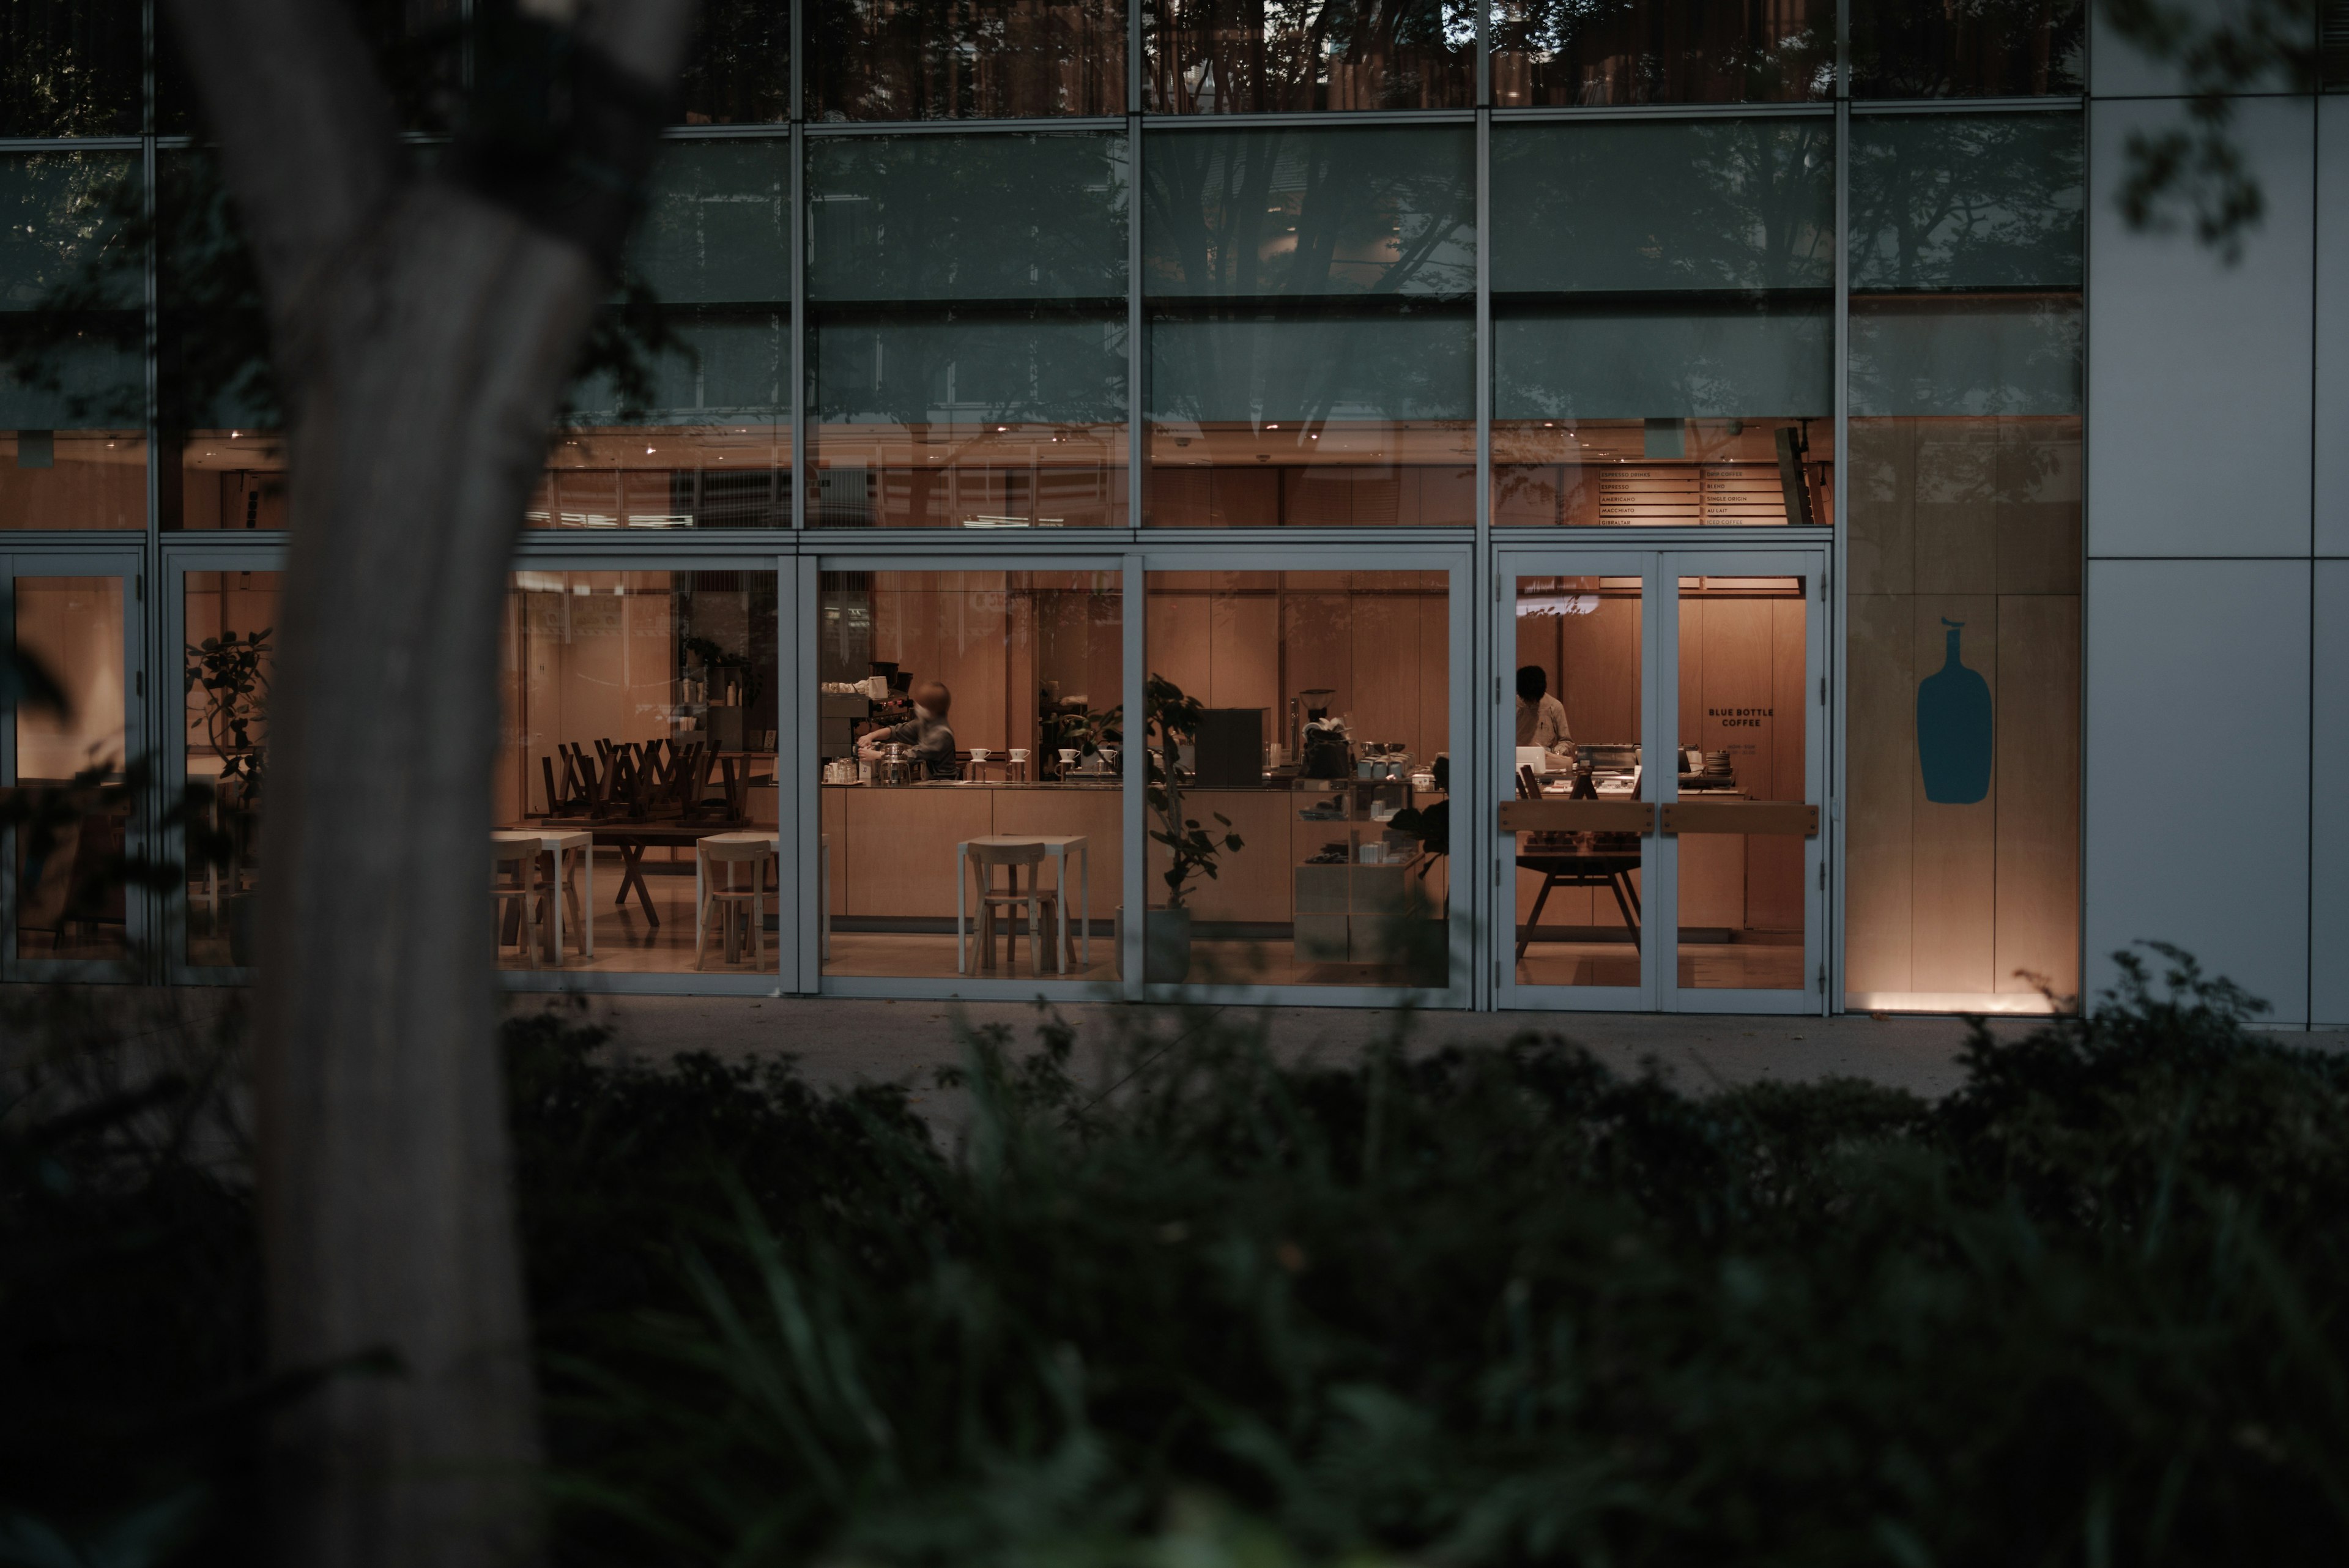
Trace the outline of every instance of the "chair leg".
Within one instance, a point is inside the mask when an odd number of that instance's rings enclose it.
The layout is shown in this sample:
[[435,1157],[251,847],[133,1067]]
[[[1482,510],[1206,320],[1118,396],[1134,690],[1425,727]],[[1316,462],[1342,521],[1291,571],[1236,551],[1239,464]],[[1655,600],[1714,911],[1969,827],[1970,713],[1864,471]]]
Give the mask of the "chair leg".
[[1557,882],[1556,872],[1546,873],[1543,884],[1537,894],[1536,904],[1531,911],[1525,929],[1516,945],[1515,961],[1521,963],[1534,930],[1538,927],[1541,911],[1551,890]]

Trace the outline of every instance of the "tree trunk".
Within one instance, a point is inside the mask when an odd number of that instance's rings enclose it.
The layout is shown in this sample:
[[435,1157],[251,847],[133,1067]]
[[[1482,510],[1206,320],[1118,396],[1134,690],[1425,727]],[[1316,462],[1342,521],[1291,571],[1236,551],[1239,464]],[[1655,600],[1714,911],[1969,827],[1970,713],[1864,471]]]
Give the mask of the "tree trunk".
[[[521,0],[498,36],[512,82],[539,81],[544,99],[492,86],[434,175],[413,175],[347,6],[317,0],[171,0],[178,43],[202,96],[270,310],[273,357],[290,403],[291,539],[270,739],[256,1003],[260,1201],[273,1364],[282,1372],[330,1374],[282,1415],[272,1450],[272,1532],[282,1568],[507,1568],[538,1554],[536,1418],[496,1043],[488,833],[500,704],[497,651],[506,569],[564,386],[615,265],[685,48],[691,0]],[[381,1351],[397,1364],[388,1371],[349,1365]]]
[[259,1038],[261,1187],[273,1358],[280,1368],[312,1368],[384,1346],[400,1362],[395,1374],[343,1373],[289,1414],[277,1446],[280,1562],[322,1568],[379,1563],[465,1568],[513,1562],[530,1552],[536,1433],[497,1058],[487,841],[500,701],[497,651],[505,573],[557,399],[602,285],[587,256],[475,196],[430,182],[409,187],[386,221],[293,321],[312,369],[290,443],[293,527],[264,830]]

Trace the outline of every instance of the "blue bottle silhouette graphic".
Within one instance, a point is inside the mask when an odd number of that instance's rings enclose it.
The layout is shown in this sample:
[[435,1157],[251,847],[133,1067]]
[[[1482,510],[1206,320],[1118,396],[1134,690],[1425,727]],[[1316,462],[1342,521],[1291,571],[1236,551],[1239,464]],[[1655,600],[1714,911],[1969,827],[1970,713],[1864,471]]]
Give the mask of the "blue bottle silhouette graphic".
[[1982,674],[1963,665],[1961,650],[1962,622],[1942,618],[1946,632],[1946,658],[1941,669],[1920,682],[1917,699],[1918,754],[1928,801],[1945,804],[1973,804],[1987,796],[1992,770],[1994,735],[1992,695]]

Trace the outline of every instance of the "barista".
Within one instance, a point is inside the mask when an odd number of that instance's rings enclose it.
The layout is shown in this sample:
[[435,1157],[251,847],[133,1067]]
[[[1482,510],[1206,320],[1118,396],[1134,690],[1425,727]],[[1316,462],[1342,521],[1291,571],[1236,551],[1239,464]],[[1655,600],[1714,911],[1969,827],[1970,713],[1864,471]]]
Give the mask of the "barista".
[[952,701],[950,691],[941,683],[931,680],[914,690],[915,718],[894,726],[877,727],[858,742],[858,756],[868,761],[878,757],[884,745],[894,743],[912,747],[922,775],[933,779],[954,779],[957,774],[956,740],[947,720]]
[[1560,701],[1547,693],[1547,672],[1539,666],[1526,665],[1516,672],[1516,746],[1541,748],[1570,771],[1575,762],[1576,751],[1566,712]]

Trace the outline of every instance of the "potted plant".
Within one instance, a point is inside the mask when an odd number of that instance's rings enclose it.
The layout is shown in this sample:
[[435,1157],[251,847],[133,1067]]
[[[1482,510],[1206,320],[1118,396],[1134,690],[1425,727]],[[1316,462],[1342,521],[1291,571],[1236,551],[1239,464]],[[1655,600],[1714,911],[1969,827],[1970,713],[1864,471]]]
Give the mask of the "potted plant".
[[1197,819],[1185,815],[1178,774],[1182,744],[1196,740],[1203,705],[1166,679],[1152,673],[1146,686],[1147,732],[1154,732],[1154,742],[1147,751],[1146,802],[1157,820],[1148,837],[1166,848],[1170,857],[1162,877],[1168,889],[1165,907],[1146,910],[1144,924],[1144,979],[1151,982],[1178,982],[1187,979],[1191,962],[1192,920],[1184,898],[1194,876],[1217,877],[1216,857],[1225,850],[1238,851],[1245,846],[1226,817],[1212,813],[1218,829],[1209,830]]
[[190,851],[209,865],[224,884],[219,906],[219,924],[228,936],[231,962],[244,967],[253,963],[253,894],[243,887],[243,871],[253,866],[266,753],[261,732],[265,727],[274,627],[245,636],[228,629],[186,648],[185,690],[192,695],[201,688],[204,705],[199,716],[211,749],[221,761],[206,814],[190,824]]

